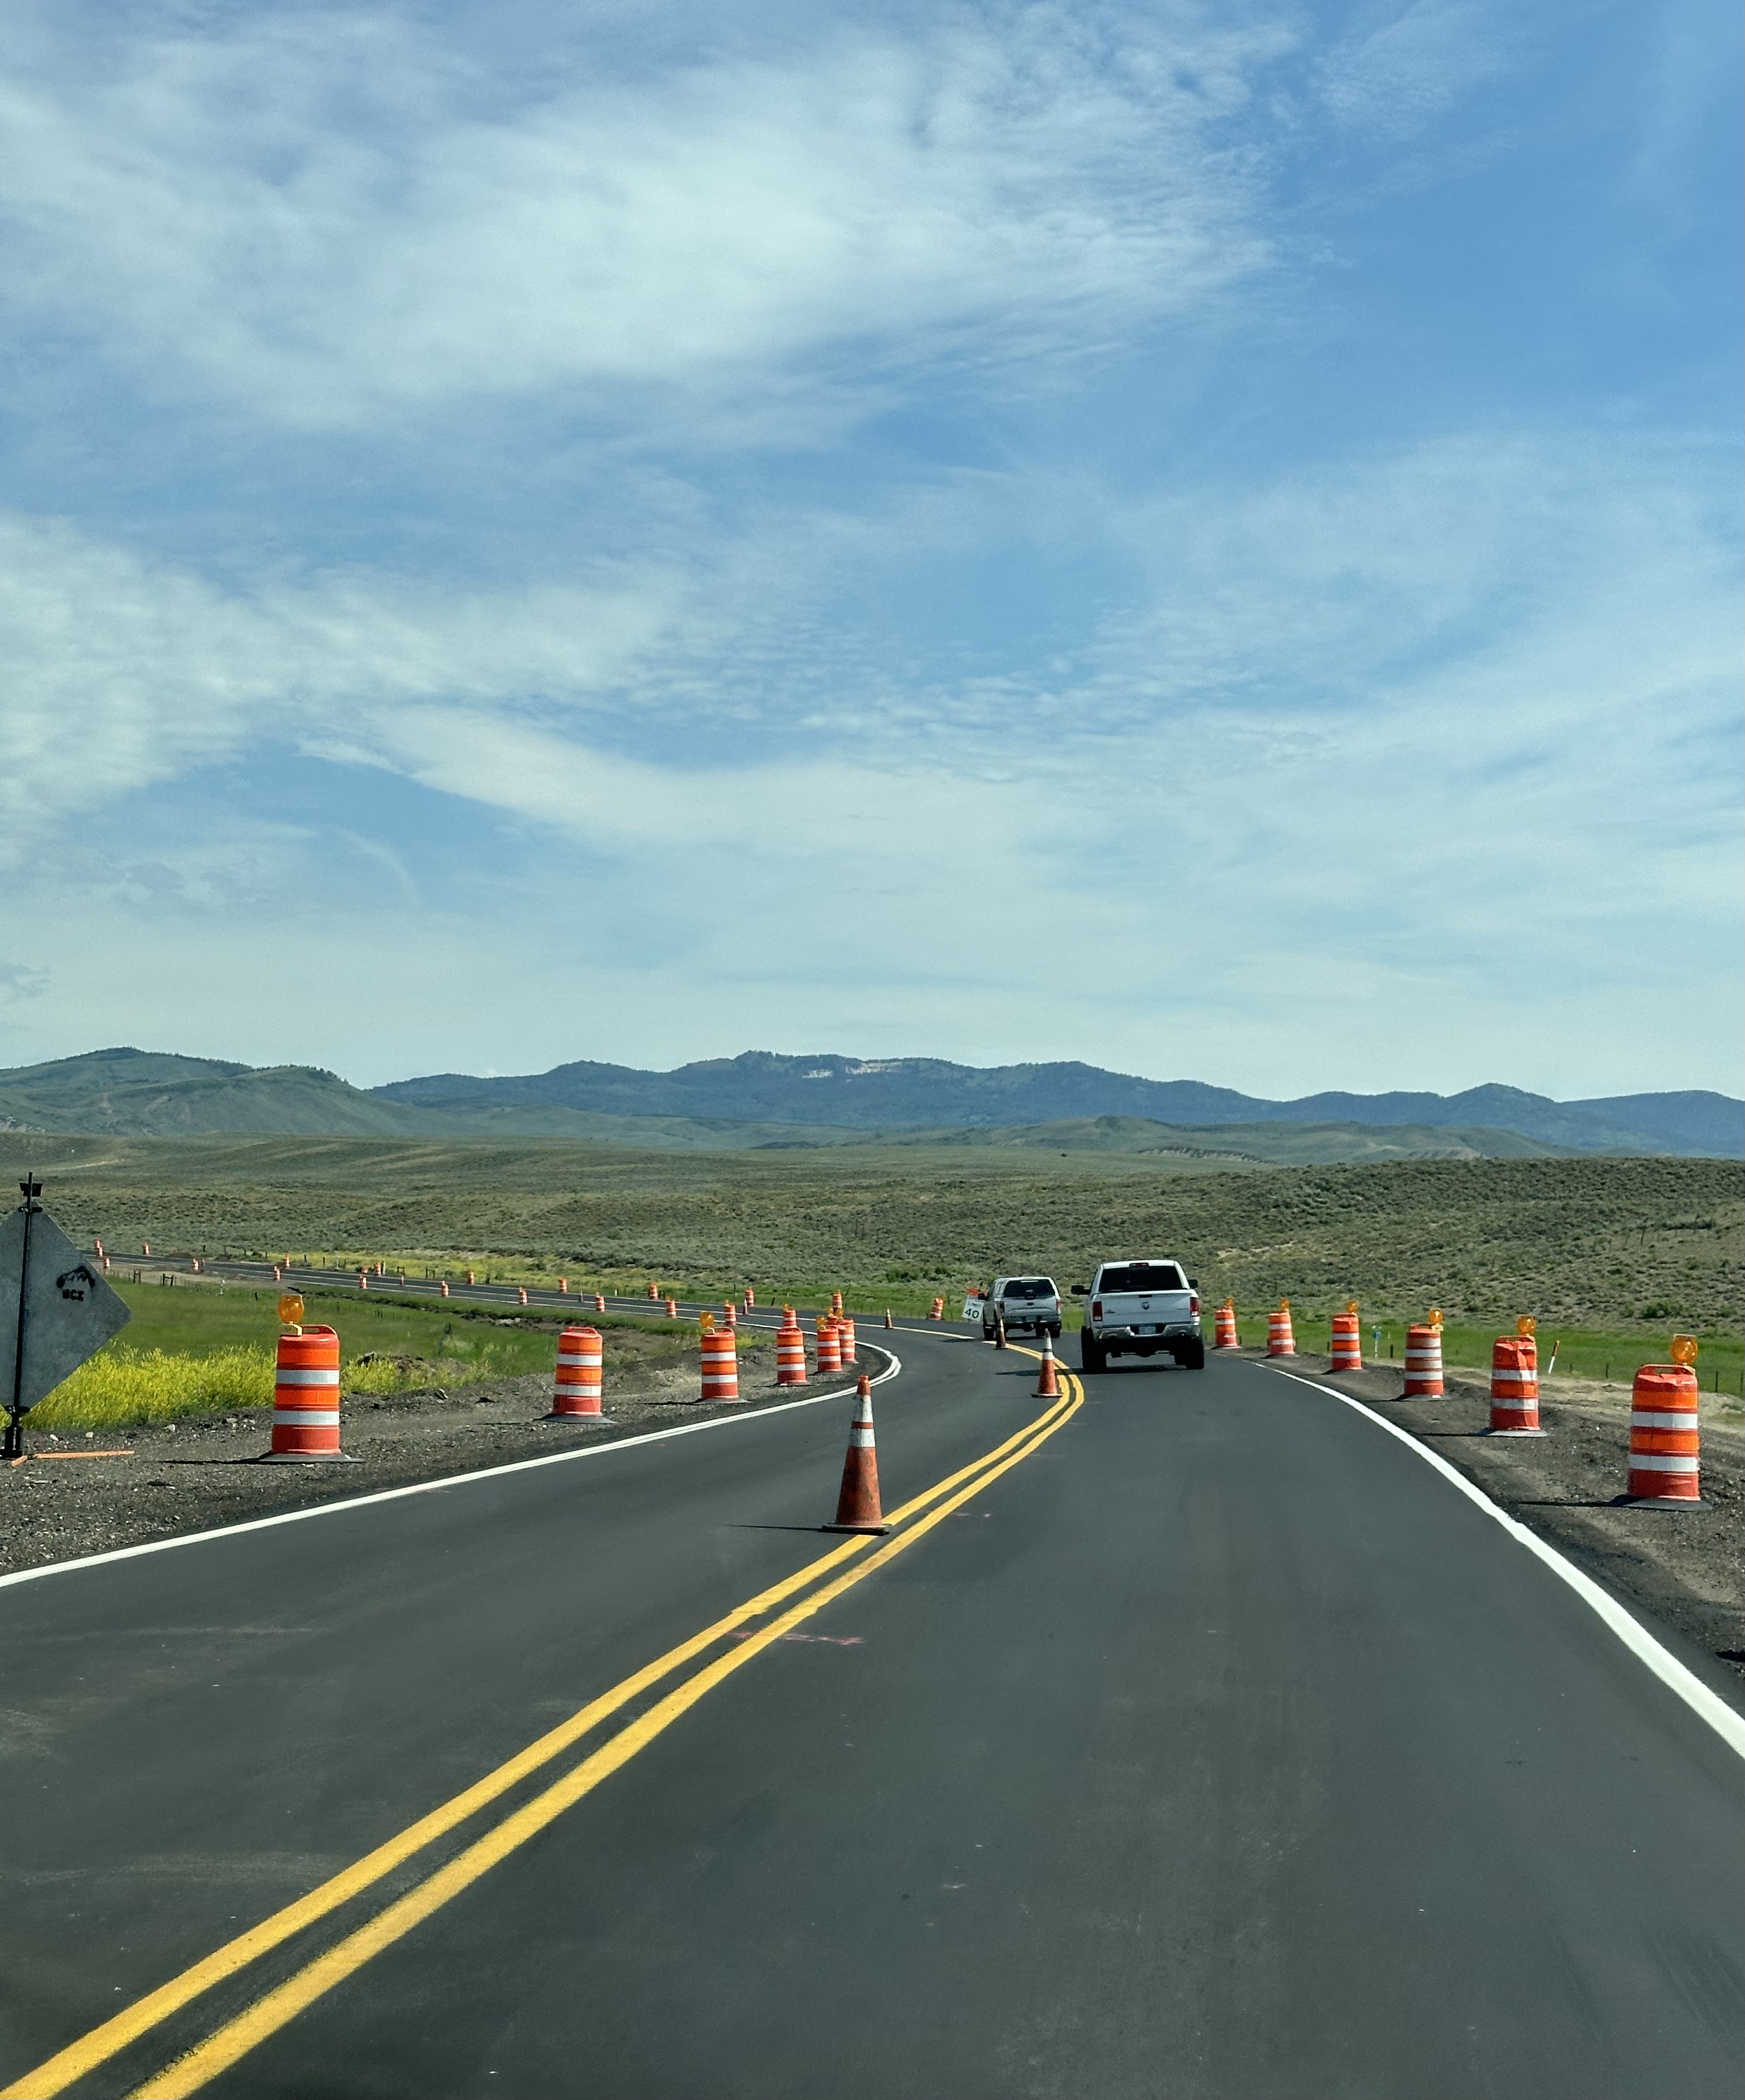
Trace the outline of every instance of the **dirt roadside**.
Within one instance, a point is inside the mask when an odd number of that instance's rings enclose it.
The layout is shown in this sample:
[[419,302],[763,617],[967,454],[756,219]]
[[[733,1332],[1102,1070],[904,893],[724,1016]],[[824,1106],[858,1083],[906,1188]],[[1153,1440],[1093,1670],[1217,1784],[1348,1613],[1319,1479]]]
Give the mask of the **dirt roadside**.
[[[1483,1436],[1488,1420],[1488,1380],[1481,1372],[1450,1371],[1443,1399],[1404,1399],[1399,1365],[1331,1377],[1327,1357],[1302,1353],[1282,1367],[1320,1379],[1358,1399],[1435,1450],[1500,1505],[1620,1598],[1665,1624],[1745,1684],[1745,1410],[1727,1396],[1702,1396],[1702,1507],[1674,1512],[1625,1504],[1630,1385],[1558,1377],[1541,1383],[1540,1422],[1548,1434],[1537,1440]],[[1242,1356],[1265,1361],[1264,1350],[1245,1348]]]
[[[659,1365],[607,1361],[604,1397],[611,1423],[601,1429],[541,1419],[551,1402],[549,1371],[411,1392],[389,1397],[343,1396],[343,1447],[357,1462],[328,1466],[265,1465],[255,1462],[270,1445],[271,1406],[92,1435],[29,1435],[29,1459],[0,1470],[0,1573],[7,1573],[434,1479],[738,1412],[747,1405],[803,1396],[777,1386],[773,1347],[741,1354],[738,1407],[700,1402],[700,1354],[694,1348]],[[852,1391],[852,1382],[813,1375],[807,1394]],[[882,1353],[862,1346],[857,1367],[875,1375],[884,1365]],[[125,1449],[130,1456],[104,1458],[69,1454]]]

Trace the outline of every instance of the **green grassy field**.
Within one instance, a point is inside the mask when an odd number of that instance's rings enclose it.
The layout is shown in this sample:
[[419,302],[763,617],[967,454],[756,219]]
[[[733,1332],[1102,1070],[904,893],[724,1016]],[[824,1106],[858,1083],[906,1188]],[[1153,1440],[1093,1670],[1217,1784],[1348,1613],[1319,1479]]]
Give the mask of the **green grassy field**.
[[813,1302],[839,1286],[857,1311],[920,1312],[937,1291],[958,1311],[965,1285],[1019,1268],[1086,1281],[1099,1255],[1174,1252],[1186,1260],[1210,1305],[1229,1292],[1249,1312],[1289,1294],[1300,1307],[1329,1312],[1355,1295],[1370,1316],[1395,1324],[1439,1304],[1451,1335],[1490,1337],[1527,1312],[1582,1352],[1660,1354],[1675,1327],[1701,1336],[1706,1369],[1738,1363],[1745,1270],[1745,1170],[1736,1162],[1641,1158],[1446,1161],[1196,1172],[1116,1154],[1040,1158],[1031,1149],[838,1147],[824,1152],[638,1152],[606,1146],[322,1139],[74,1140],[1,1133],[0,1162],[42,1167],[50,1208],[75,1235],[99,1232],[118,1257],[141,1243],[205,1253],[315,1253],[459,1273],[469,1263],[504,1280],[637,1290],[651,1275],[688,1296],[716,1299],[752,1282],[764,1302]]

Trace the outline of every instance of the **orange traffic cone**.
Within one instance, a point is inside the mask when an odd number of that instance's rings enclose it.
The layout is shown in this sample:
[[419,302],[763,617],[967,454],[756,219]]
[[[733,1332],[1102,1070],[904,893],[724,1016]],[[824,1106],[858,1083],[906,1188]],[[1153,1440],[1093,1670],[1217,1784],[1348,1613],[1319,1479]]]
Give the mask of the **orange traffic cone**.
[[607,1420],[601,1409],[603,1341],[600,1333],[589,1326],[566,1325],[559,1337],[552,1405],[546,1419],[579,1418],[600,1423]]
[[1059,1399],[1060,1392],[1055,1362],[1052,1354],[1051,1337],[1045,1334],[1043,1356],[1039,1367],[1038,1384],[1033,1396],[1040,1398]]
[[822,1529],[831,1532],[884,1533],[891,1527],[882,1520],[870,1379],[863,1375],[857,1382],[856,1413],[851,1427],[835,1520]]
[[1536,1321],[1531,1315],[1518,1319],[1516,1335],[1496,1338],[1493,1343],[1488,1435],[1514,1437],[1541,1437],[1545,1434],[1540,1424]]
[[839,1371],[843,1367],[838,1331],[830,1315],[819,1315],[816,1323],[815,1360],[819,1374]]
[[804,1335],[792,1308],[784,1308],[783,1318],[777,1336],[777,1383],[778,1386],[804,1386],[807,1382],[806,1359]]
[[702,1359],[701,1399],[703,1403],[724,1404],[739,1401],[735,1334],[730,1330],[709,1331],[701,1337]]
[[1444,1392],[1442,1314],[1434,1308],[1426,1323],[1414,1323],[1408,1328],[1403,1396],[1443,1396]]
[[1642,1365],[1634,1374],[1626,1501],[1633,1505],[1672,1508],[1701,1507],[1699,1388],[1694,1362],[1698,1346],[1694,1338],[1674,1336],[1670,1365]]
[[887,1308],[884,1315],[883,1326],[887,1330],[892,1329],[893,1325],[891,1311]]
[[278,1339],[271,1449],[262,1462],[354,1462],[341,1447],[340,1342],[336,1330],[324,1325],[280,1335]]
[[1360,1317],[1357,1300],[1348,1301],[1344,1312],[1333,1316],[1330,1325],[1330,1349],[1329,1371],[1333,1373],[1359,1371],[1363,1369],[1360,1337]]

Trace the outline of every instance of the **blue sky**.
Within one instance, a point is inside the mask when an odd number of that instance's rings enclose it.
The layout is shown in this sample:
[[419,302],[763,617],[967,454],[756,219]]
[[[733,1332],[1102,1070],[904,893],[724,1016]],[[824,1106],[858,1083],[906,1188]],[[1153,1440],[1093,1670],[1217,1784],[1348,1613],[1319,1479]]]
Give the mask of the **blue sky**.
[[0,1065],[117,1043],[333,1068],[363,1084],[431,1070],[531,1070],[579,1057],[663,1066],[751,1047],[1000,1061],[1063,1057],[1274,1094],[1506,1081],[1564,1096],[1740,1082],[1737,20],[1703,3],[798,8],[470,7],[88,6],[23,7],[7,54],[0,522]]

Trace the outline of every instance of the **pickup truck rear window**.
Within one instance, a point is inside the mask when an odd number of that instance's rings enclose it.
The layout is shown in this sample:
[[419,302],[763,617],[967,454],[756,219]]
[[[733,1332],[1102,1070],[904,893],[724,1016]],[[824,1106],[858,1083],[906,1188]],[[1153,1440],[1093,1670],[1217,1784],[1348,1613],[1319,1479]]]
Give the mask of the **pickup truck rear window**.
[[1011,1279],[1005,1284],[1002,1295],[1004,1299],[1030,1301],[1057,1295],[1052,1280],[1044,1277]]
[[1137,1263],[1103,1268],[1097,1287],[1099,1294],[1144,1293],[1183,1290],[1188,1286],[1179,1267],[1170,1264]]

